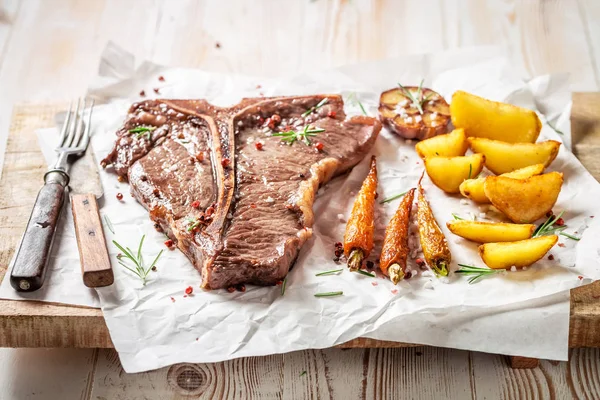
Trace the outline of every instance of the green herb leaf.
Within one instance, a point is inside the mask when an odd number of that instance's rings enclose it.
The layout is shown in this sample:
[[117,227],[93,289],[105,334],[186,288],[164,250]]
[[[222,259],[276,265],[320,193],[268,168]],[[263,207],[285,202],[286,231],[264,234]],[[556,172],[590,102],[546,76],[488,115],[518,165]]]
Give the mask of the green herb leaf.
[[[143,261],[142,249],[145,235],[143,235],[138,246],[138,251],[136,256],[134,257],[133,253],[129,247],[123,246],[115,240],[112,241],[118,249],[123,253],[123,257],[118,257],[118,263],[125,268],[136,275],[141,279],[144,286],[146,285],[146,279],[148,274],[158,261],[163,252],[162,249],[147,268]],[[134,266],[127,265],[123,259],[124,257],[129,260]]]
[[573,240],[579,241],[582,238],[576,237],[565,232],[560,232],[560,236],[561,235]]
[[488,276],[492,275],[507,272],[503,269],[497,270],[486,268],[482,268],[464,264],[458,264],[461,268],[455,273],[466,275],[471,275],[470,279],[468,280],[469,284],[475,283],[481,279]]
[[339,272],[343,271],[343,269],[335,269],[337,270],[332,270],[326,271],[319,273],[315,274],[315,276],[322,276],[335,274]]
[[454,213],[451,214],[455,220],[465,220],[465,219],[460,217]]
[[419,86],[417,90],[417,98],[414,97],[412,93],[401,84],[399,82],[398,84],[404,95],[409,98],[412,103],[413,106],[418,110],[421,115],[423,114],[423,110],[422,106],[424,101],[422,97],[422,85],[424,81],[423,79],[422,79]]
[[553,226],[559,218],[561,218],[565,211],[562,211],[559,215],[555,216],[551,216],[542,224],[537,227],[532,236],[532,238],[540,237],[541,236],[550,235],[560,231],[567,228],[565,227],[560,227],[556,228]]
[[363,115],[368,116],[368,114],[365,108],[358,98],[356,92],[352,92],[354,93],[349,94],[347,98],[348,101],[354,104],[359,106]]
[[327,103],[329,99],[327,98],[323,98],[317,105],[312,107],[304,113],[303,112],[302,117],[305,117],[309,115],[313,112],[325,105]]
[[150,140],[151,136],[151,132],[155,130],[156,128],[157,127],[149,126],[151,127],[143,126],[139,126],[129,130],[129,133],[133,133],[136,134],[136,139],[138,139],[144,135],[147,135],[147,139]]
[[472,171],[472,164],[469,164],[469,174],[467,179],[471,179]]
[[288,145],[292,145],[295,141],[299,140],[303,141],[307,145],[311,144],[309,137],[314,137],[318,133],[324,132],[326,129],[318,128],[310,128],[307,124],[302,131],[295,131],[291,130],[284,132],[276,132],[272,134],[272,136],[281,137],[281,141],[288,144]]
[[387,203],[402,197],[407,193],[409,192],[407,191],[401,193],[400,194],[394,195],[383,200],[379,203],[382,204]]
[[330,297],[343,295],[343,291],[337,291],[335,292],[329,292],[321,293],[317,293],[313,296],[318,297]]
[[286,288],[287,282],[287,276],[286,276],[283,281],[281,289],[281,296],[284,296]]
[[307,374],[307,371],[305,370],[301,372],[299,376],[300,377],[301,377]]
[[360,274],[374,278],[377,277],[372,273],[370,273],[360,269],[359,268],[356,272]]
[[107,227],[112,234],[115,234],[115,232],[111,221],[108,216],[108,215],[105,214],[104,217],[105,223]]

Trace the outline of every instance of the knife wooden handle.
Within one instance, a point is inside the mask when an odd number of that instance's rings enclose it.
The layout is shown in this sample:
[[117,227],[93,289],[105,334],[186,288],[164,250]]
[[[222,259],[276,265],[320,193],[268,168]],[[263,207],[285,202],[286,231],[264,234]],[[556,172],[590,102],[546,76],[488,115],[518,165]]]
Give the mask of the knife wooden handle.
[[71,196],[72,210],[77,241],[84,284],[88,287],[102,287],[111,285],[114,281],[114,277],[108,252],[96,199],[93,194],[80,194]]
[[57,224],[59,219],[64,201],[65,187],[68,181],[68,175],[56,171],[53,175],[47,176],[46,183],[39,191],[22,240],[17,253],[10,277],[10,283],[17,291],[30,292],[37,290],[43,285],[46,270]]

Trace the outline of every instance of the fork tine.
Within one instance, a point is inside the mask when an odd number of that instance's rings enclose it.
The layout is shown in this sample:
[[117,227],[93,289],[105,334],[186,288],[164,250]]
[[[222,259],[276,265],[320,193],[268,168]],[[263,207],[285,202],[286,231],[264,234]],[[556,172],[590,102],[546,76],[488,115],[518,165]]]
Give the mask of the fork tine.
[[81,139],[83,135],[84,127],[84,120],[83,115],[85,111],[86,102],[86,98],[79,99],[82,101],[82,106],[81,113],[80,113],[73,140],[70,147],[73,148],[78,146]]
[[92,113],[95,101],[91,98],[91,103],[89,107],[89,111],[87,121],[85,125],[85,129],[82,138],[82,143],[77,146],[84,148],[82,149],[86,149],[89,143],[90,138],[91,122]]
[[71,100],[69,107],[69,108],[62,126],[58,144],[59,147],[63,147],[64,145],[65,140],[67,136],[67,132],[70,120],[72,113],[73,102]]
[[63,146],[61,147],[67,148],[72,146],[73,141],[76,131],[79,118],[79,114],[81,106],[81,99],[78,99],[75,111],[74,116],[70,124],[68,136]]

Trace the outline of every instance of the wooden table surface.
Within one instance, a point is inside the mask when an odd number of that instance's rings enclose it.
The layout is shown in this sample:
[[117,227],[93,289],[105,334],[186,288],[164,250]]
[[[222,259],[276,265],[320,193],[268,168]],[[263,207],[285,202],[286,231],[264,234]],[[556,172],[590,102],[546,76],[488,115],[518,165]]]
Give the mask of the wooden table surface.
[[[600,91],[600,1],[596,0],[451,0],[241,1],[225,1],[41,0],[0,0],[0,155],[3,151],[13,103],[28,101],[68,100],[84,93],[97,71],[99,56],[108,39],[133,52],[138,60],[147,59],[164,64],[256,75],[283,76],[308,70],[417,52],[432,52],[465,46],[491,44],[504,46],[515,67],[527,76],[555,72],[570,72],[573,91]],[[425,398],[600,398],[600,351],[596,349],[573,349],[569,363],[543,362],[533,370],[510,370],[502,356],[432,348],[407,348],[306,351],[267,357],[241,359],[222,363],[178,366],[149,373],[125,375],[113,350],[37,349],[0,349],[0,399],[134,399],[248,397],[273,398],[384,398],[388,397]]]

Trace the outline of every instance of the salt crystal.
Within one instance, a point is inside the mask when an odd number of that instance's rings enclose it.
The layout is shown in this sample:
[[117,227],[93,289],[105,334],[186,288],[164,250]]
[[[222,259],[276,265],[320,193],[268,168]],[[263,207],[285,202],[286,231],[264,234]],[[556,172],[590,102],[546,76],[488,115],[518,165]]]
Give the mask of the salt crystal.
[[226,219],[232,219],[233,217],[232,213],[228,213],[226,217],[228,218]]
[[469,203],[467,199],[461,199],[460,202],[460,204],[464,205],[468,205]]
[[430,125],[432,126],[430,127],[436,127],[437,125],[438,124],[434,121],[432,121]]
[[276,202],[275,201],[270,195],[266,200],[265,198],[265,202],[270,203]]
[[419,115],[418,115],[415,117],[414,118],[416,122],[420,122],[422,121],[422,117]]
[[512,271],[510,272],[516,272],[517,270],[516,266],[512,266],[510,270]]
[[438,115],[438,114],[437,112],[433,112],[431,115],[431,119],[435,119]]
[[434,288],[433,284],[431,280],[429,280],[423,285],[424,289],[434,290]]
[[337,214],[337,217],[339,221],[343,223],[346,222],[345,217],[343,214]]
[[426,277],[433,277],[433,273],[431,271],[427,270],[423,272],[422,272],[421,276]]

